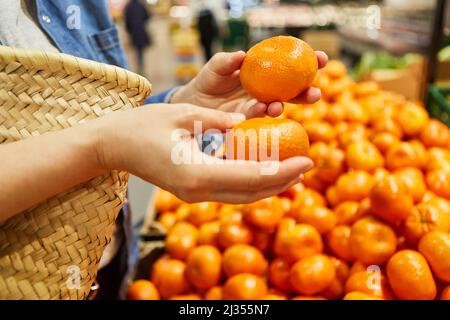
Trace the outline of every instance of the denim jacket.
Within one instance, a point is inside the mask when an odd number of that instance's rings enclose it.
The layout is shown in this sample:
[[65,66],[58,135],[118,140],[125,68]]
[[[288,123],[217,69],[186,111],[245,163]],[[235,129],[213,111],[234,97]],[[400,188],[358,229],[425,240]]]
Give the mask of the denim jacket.
[[[53,41],[61,52],[88,59],[118,66],[124,68],[128,68],[128,63],[120,42],[118,31],[109,13],[106,0],[36,0],[36,11],[37,19],[41,27]],[[174,90],[173,88],[149,98],[145,103],[167,103]],[[80,24],[75,22],[80,17]]]
[[[106,0],[36,0],[36,17],[40,26],[61,52],[88,59],[104,63],[111,64],[124,68],[128,68],[128,63],[119,39],[118,31],[109,14]],[[121,255],[128,257],[124,263],[124,270],[128,271],[132,269],[137,259],[137,250],[136,239],[132,236],[131,220],[129,208],[126,203],[121,214],[123,215],[119,221],[123,221],[123,228],[126,240]],[[167,102],[174,88],[157,95],[153,96],[146,101],[146,103],[162,103]],[[124,275],[121,292],[125,290],[127,277]],[[76,24],[77,17],[81,18],[80,23]]]

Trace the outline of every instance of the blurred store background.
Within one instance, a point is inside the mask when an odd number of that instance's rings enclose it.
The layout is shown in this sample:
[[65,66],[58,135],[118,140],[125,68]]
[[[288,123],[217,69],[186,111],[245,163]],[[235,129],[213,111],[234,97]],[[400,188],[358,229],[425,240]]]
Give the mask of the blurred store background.
[[[450,37],[450,11],[444,0],[325,1],[311,0],[129,0],[140,3],[140,9],[131,14],[134,25],[134,32],[142,32],[136,24],[142,23],[145,35],[139,34],[138,38],[146,40],[137,46],[127,29],[127,4],[128,0],[109,0],[111,12],[119,27],[132,70],[146,76],[152,84],[155,93],[187,82],[195,76],[210,54],[220,51],[246,50],[251,45],[263,39],[274,35],[287,34],[302,38],[317,50],[323,50],[332,58],[344,61],[355,79],[373,79],[385,89],[398,92],[410,99],[425,100],[429,98],[429,83],[435,83],[441,86],[450,85]],[[141,220],[146,211],[152,189],[150,185],[134,177],[130,183],[130,201],[133,207],[135,223]],[[436,111],[443,121],[449,123],[448,113],[442,114]],[[443,103],[449,107],[446,95]],[[138,51],[142,51],[142,62],[139,57]]]

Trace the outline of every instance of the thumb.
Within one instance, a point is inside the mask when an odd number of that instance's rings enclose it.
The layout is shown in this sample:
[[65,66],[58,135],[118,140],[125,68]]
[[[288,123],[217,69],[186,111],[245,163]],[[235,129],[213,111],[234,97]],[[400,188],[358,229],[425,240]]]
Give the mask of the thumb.
[[213,109],[204,108],[196,106],[191,106],[190,108],[189,115],[185,115],[183,118],[184,126],[192,131],[190,132],[198,131],[201,127],[201,131],[203,132],[209,129],[216,129],[222,132],[232,127],[236,124],[245,120],[245,115],[241,113],[231,113],[217,110]]
[[202,108],[204,109],[201,111],[202,129],[204,131],[211,129],[216,129],[222,131],[224,131],[245,120],[246,118],[244,114],[240,113],[232,113],[211,109]]
[[239,69],[244,59],[245,55],[245,51],[239,51],[235,52],[228,53],[222,52],[215,54],[207,64],[207,66],[211,71],[220,76],[227,76],[232,74]]

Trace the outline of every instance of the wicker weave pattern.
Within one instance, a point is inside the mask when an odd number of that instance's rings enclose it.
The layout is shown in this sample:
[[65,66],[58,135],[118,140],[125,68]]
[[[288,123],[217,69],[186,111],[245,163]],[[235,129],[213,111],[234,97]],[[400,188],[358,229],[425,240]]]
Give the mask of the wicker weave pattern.
[[[0,225],[0,299],[85,299],[96,275],[98,263],[105,247],[110,241],[115,220],[124,202],[128,176],[126,172],[113,171],[109,174],[95,178],[29,209]],[[150,93],[151,87],[147,80],[123,69],[58,53],[47,53],[42,51],[17,49],[0,46],[0,143],[7,143],[42,134],[46,132],[68,128],[117,110],[127,110],[139,105]],[[74,276],[72,267],[78,268],[81,272],[79,289],[67,288]]]

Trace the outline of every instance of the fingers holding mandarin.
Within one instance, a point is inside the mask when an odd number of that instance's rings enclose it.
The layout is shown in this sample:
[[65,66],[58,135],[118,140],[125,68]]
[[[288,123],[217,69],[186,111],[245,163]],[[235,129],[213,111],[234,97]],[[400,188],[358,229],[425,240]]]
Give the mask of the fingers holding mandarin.
[[187,189],[177,194],[182,199],[189,202],[204,201],[219,201],[231,203],[247,203],[278,194],[284,191],[293,185],[301,181],[303,173],[309,170],[312,166],[312,160],[302,157],[295,157],[279,162],[275,161],[271,162],[266,162],[246,161],[238,162],[230,160],[215,160],[213,164],[204,165],[194,167],[186,166],[184,176],[191,176],[188,180],[194,182]]
[[[299,95],[290,101],[288,102],[295,103],[300,103],[311,104],[317,102],[321,97],[321,90],[318,88],[314,87],[310,87],[304,91]],[[321,51],[315,51],[316,57],[317,55],[318,64],[318,68],[321,69],[325,67],[328,61],[328,57],[325,52]]]
[[303,157],[293,157],[280,162],[276,161],[267,161],[263,162],[249,161],[244,161],[222,160],[216,164],[210,165],[202,169],[203,173],[208,176],[208,181],[217,188],[247,191],[253,191],[285,184],[300,177],[300,175],[312,168],[313,164],[309,158]]
[[[279,36],[264,40],[255,45],[248,51],[240,68],[240,80],[243,87],[248,93],[259,101],[268,104],[275,102],[285,102],[297,99],[306,103],[311,103],[317,101],[320,97],[320,90],[311,86],[318,70],[326,65],[328,59],[325,53],[318,51],[315,52],[308,44],[301,40],[290,36]],[[278,114],[279,109],[275,108],[275,114]]]
[[251,99],[243,103],[241,109],[240,107],[240,111],[245,115],[247,119],[258,117],[262,117],[266,115],[273,117],[276,117],[282,114],[283,106],[281,102],[273,102],[269,104],[264,103],[260,102],[255,99]]

